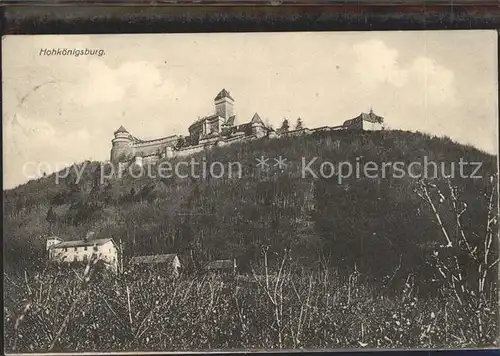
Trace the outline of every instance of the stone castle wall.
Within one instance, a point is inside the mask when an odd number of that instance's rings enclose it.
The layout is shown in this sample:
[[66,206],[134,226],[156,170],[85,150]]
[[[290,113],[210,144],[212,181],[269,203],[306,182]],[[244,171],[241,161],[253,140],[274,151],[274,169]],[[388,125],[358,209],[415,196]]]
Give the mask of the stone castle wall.
[[141,156],[159,155],[163,153],[167,147],[174,147],[179,139],[179,136],[175,135],[155,140],[133,143],[132,146],[133,154],[136,156],[140,155]]
[[134,156],[134,150],[132,146],[132,142],[130,141],[120,141],[116,142],[113,142],[111,152],[111,156],[110,158],[111,162],[120,162],[127,161],[131,160]]
[[201,152],[208,148],[209,145],[205,145],[201,144],[199,145],[191,146],[177,150],[172,151],[170,157],[182,157],[190,155],[196,153]]
[[160,156],[165,153],[167,148],[176,146],[179,136],[175,135],[166,137],[159,139],[147,141],[141,141],[136,139],[131,136],[125,136],[116,138],[113,141],[111,152],[111,162],[129,161],[138,156],[142,157],[155,156]]
[[176,149],[177,144],[181,136],[175,135],[152,140],[141,140],[133,136],[122,126],[115,132],[115,137],[112,141],[111,160],[114,163],[135,161],[136,164],[140,164],[144,161],[153,161],[166,157],[187,156],[217,146],[229,145],[235,142],[240,142],[264,137],[275,138],[282,136],[306,135],[319,131],[342,130],[375,130],[384,119],[375,115],[371,109],[369,114],[364,113],[353,119],[347,120],[342,126],[326,127],[311,129],[306,128],[284,132],[278,132],[266,127],[257,112],[249,122],[239,125],[234,124],[235,117],[233,107],[234,100],[224,88],[214,99],[216,114],[199,119],[189,127],[189,146]]

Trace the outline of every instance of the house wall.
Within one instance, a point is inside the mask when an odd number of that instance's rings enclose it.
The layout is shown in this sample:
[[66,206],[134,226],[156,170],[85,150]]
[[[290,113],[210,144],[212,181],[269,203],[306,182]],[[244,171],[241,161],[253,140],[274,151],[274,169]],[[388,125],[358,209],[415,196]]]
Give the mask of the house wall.
[[383,129],[383,125],[379,123],[373,123],[366,120],[362,120],[362,129],[368,131],[379,131]]
[[61,242],[61,240],[55,239],[48,239],[46,244],[46,248],[48,249],[52,246],[57,244]]
[[81,262],[90,259],[93,254],[97,254],[98,259],[103,261],[109,264],[116,269],[118,265],[118,253],[116,248],[112,241],[110,241],[104,244],[96,246],[87,246],[65,247],[54,246],[51,258],[53,262]]

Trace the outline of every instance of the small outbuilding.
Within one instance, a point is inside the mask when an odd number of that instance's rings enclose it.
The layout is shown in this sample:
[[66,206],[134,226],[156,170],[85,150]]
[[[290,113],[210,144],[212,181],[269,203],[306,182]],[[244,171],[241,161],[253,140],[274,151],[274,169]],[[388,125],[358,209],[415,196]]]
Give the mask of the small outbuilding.
[[180,260],[176,254],[163,254],[161,255],[135,256],[130,259],[129,265],[132,270],[144,270],[144,269],[161,273],[168,276],[177,277],[179,276],[179,270],[181,266]]
[[236,273],[237,266],[236,261],[235,259],[231,260],[217,260],[209,262],[205,265],[205,271],[208,272],[218,274],[232,274]]

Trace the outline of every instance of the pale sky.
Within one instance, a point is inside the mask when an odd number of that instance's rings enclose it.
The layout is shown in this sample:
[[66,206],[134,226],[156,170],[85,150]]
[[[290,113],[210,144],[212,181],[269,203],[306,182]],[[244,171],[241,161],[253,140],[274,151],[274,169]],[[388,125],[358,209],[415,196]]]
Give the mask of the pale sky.
[[[152,138],[175,134],[188,134],[187,128],[195,118],[213,113],[213,99],[222,88],[229,90],[234,98],[238,124],[249,121],[255,112],[276,128],[286,116],[293,123],[301,116],[306,127],[335,126],[373,108],[375,113],[384,117],[389,128],[426,132],[440,136],[446,135],[461,143],[469,144],[493,154],[497,153],[498,111],[497,76],[497,35],[495,31],[414,31],[408,32],[340,32],[172,34],[3,36],[3,150],[4,188],[11,188],[28,180],[34,166],[22,172],[26,162],[45,162],[48,172],[83,160],[108,160],[114,131],[122,124],[136,137]],[[104,49],[104,56],[42,56],[39,51],[44,48]]]

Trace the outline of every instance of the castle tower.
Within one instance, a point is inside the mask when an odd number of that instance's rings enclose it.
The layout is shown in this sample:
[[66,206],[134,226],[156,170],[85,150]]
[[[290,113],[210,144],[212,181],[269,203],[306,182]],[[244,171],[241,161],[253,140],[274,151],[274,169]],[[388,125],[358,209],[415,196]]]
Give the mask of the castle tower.
[[252,131],[253,134],[258,138],[266,136],[266,129],[264,124],[262,120],[259,115],[255,113],[251,121]]
[[234,106],[234,99],[231,97],[229,92],[224,89],[214,98],[215,106],[215,114],[220,116],[227,120],[234,115],[233,104]]
[[133,143],[132,138],[129,132],[122,126],[114,133],[114,139],[112,140],[111,161],[114,163],[126,160],[128,160],[132,157],[133,153],[133,149],[132,145]]

